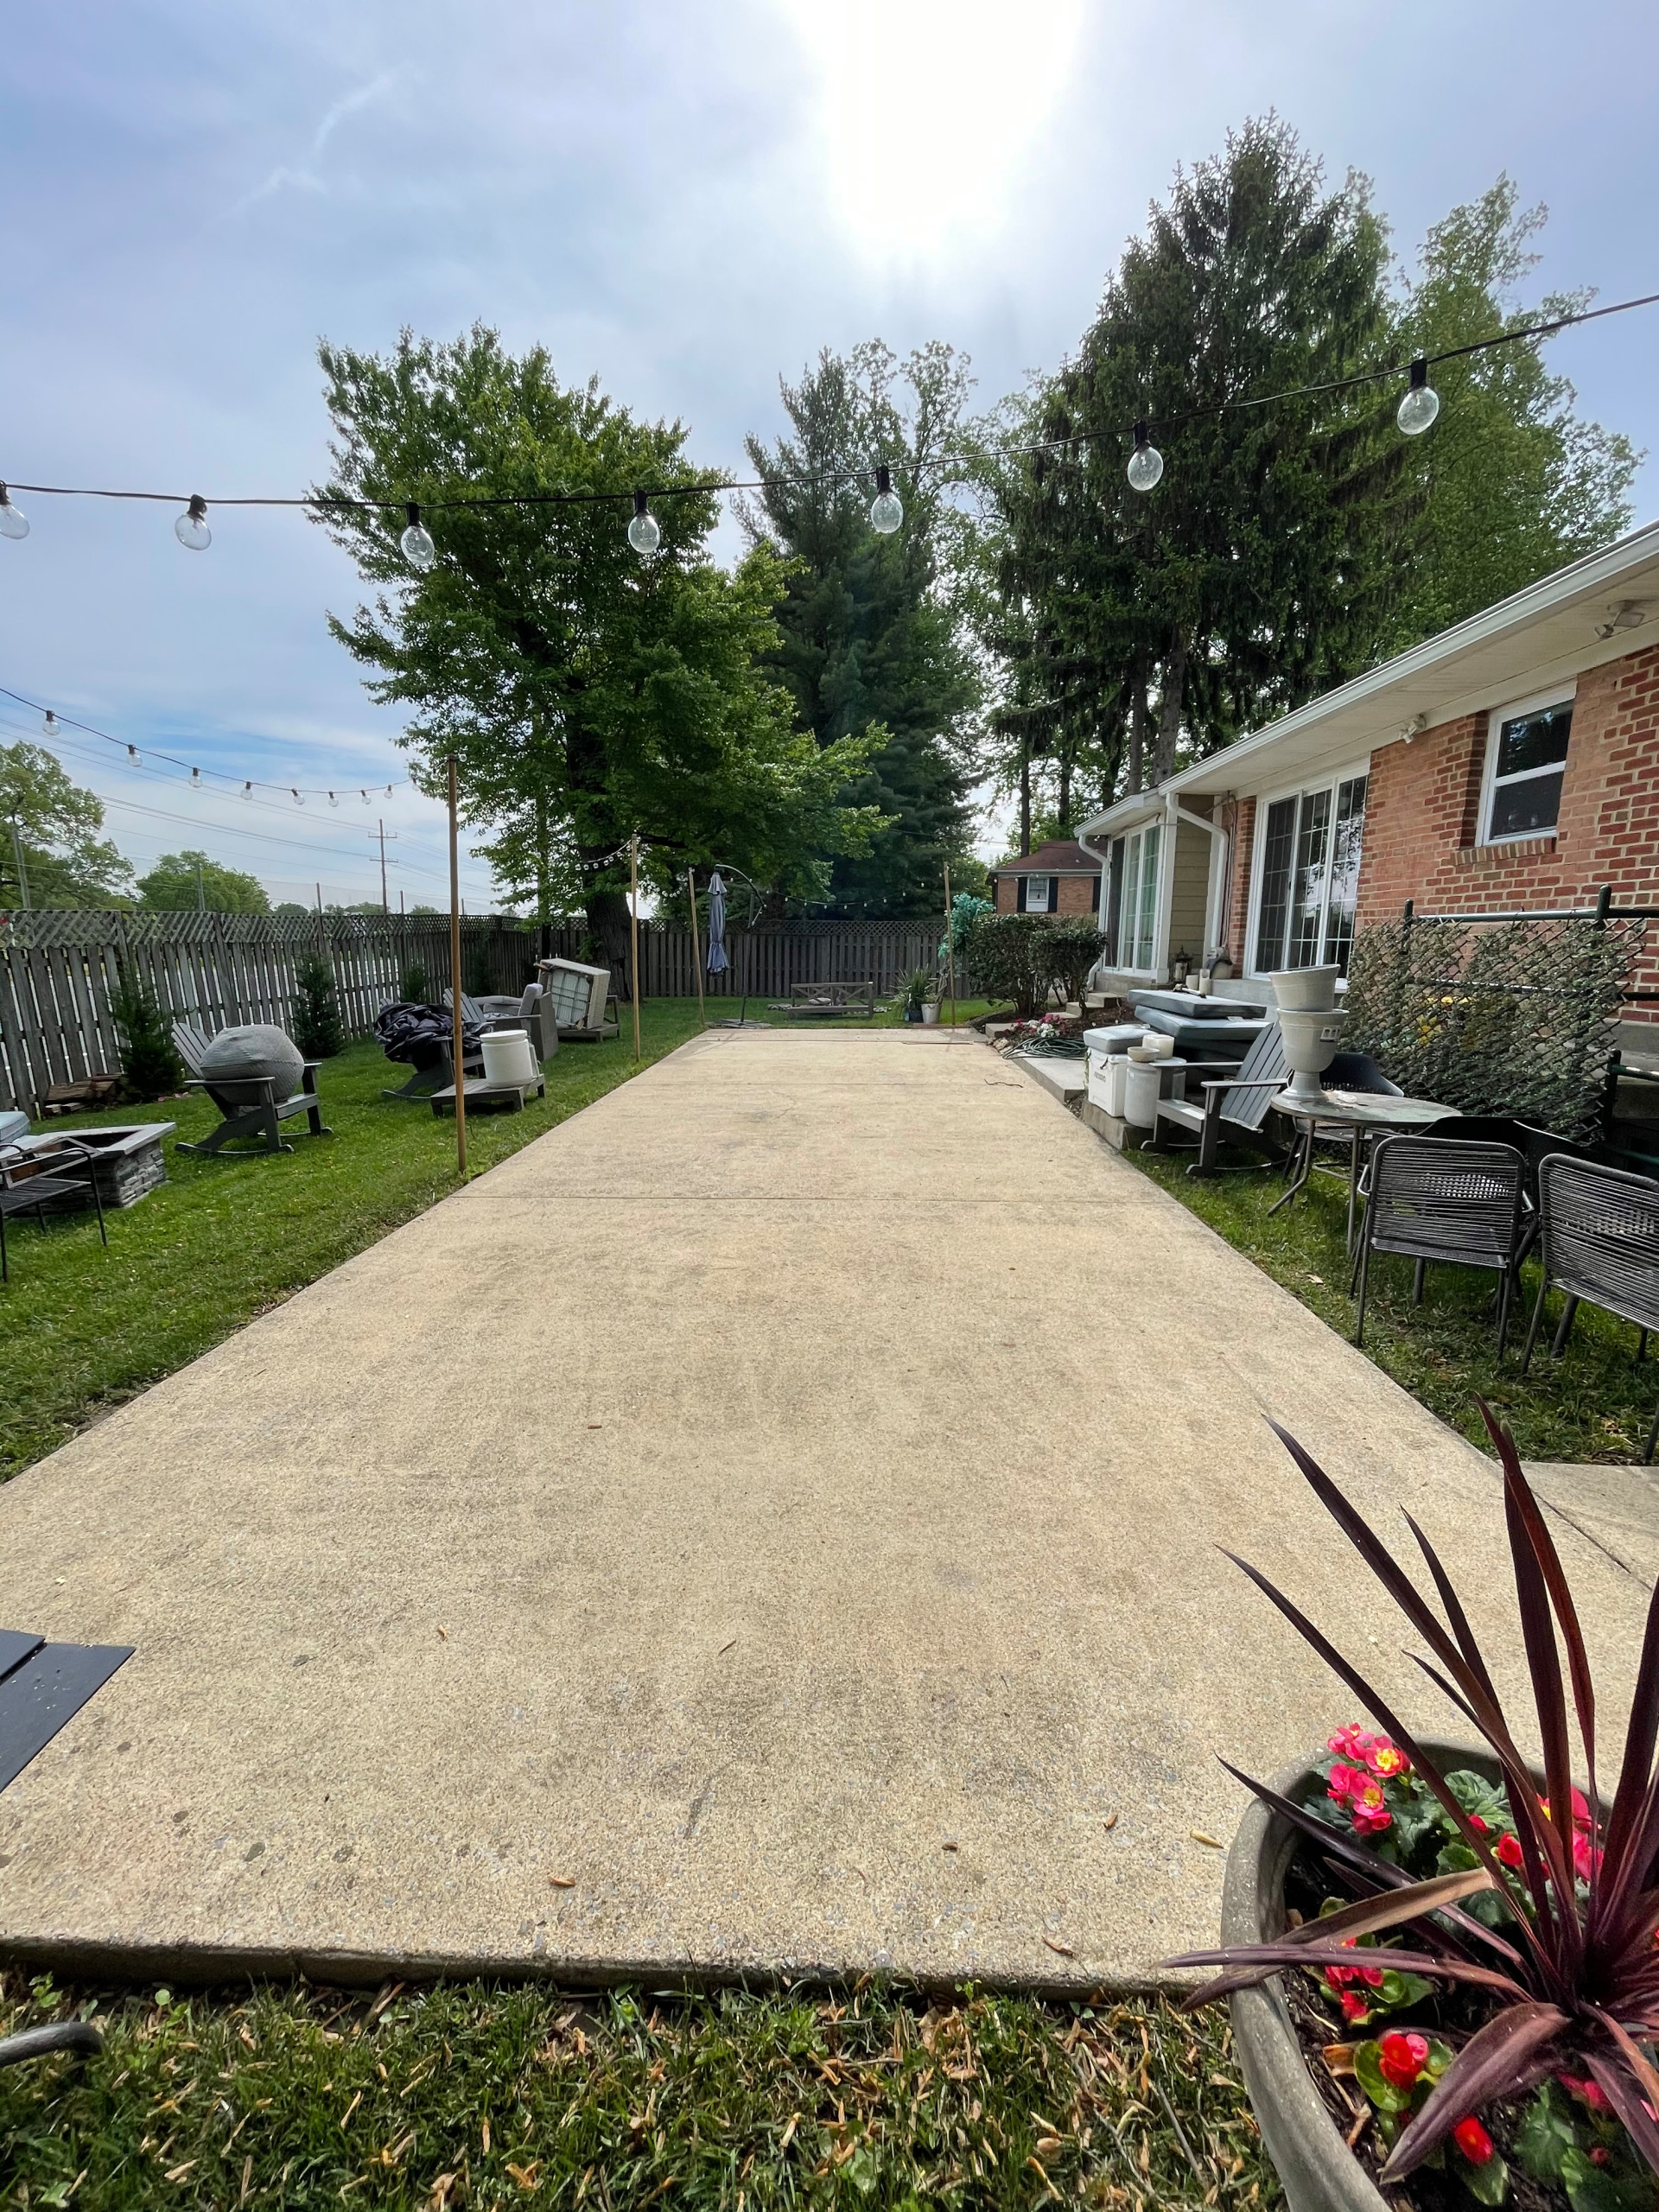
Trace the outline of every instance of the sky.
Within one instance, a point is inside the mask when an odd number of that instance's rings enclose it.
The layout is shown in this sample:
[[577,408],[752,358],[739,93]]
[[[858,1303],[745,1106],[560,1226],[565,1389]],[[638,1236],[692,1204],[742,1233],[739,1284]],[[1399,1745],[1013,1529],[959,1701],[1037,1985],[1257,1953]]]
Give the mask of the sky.
[[[779,431],[779,377],[874,334],[902,351],[937,335],[969,353],[987,406],[1077,345],[1113,262],[1177,167],[1217,151],[1229,128],[1274,108],[1339,176],[1363,169],[1408,258],[1430,224],[1504,171],[1550,212],[1535,291],[1592,285],[1604,302],[1659,289],[1659,10],[1638,4],[1399,6],[1170,0],[1155,10],[1075,0],[86,0],[73,8],[8,9],[0,54],[0,181],[6,248],[0,303],[0,476],[22,483],[295,496],[327,468],[317,339],[384,349],[403,327],[447,338],[480,320],[643,414],[681,419],[697,462],[734,467],[747,432]],[[188,845],[258,875],[275,898],[346,902],[380,895],[378,823],[386,828],[390,903],[448,903],[442,817],[407,785],[397,711],[373,705],[324,620],[359,598],[353,568],[300,512],[219,509],[205,554],[175,543],[172,507],[17,493],[31,536],[0,544],[0,688],[107,734],[57,741],[69,772],[111,803],[106,828],[137,865]],[[1556,338],[1548,358],[1576,384],[1582,410],[1647,448],[1637,520],[1659,515],[1659,308]],[[0,695],[0,741],[40,736],[41,714]],[[462,894],[475,912],[493,902],[487,867],[467,857]]]

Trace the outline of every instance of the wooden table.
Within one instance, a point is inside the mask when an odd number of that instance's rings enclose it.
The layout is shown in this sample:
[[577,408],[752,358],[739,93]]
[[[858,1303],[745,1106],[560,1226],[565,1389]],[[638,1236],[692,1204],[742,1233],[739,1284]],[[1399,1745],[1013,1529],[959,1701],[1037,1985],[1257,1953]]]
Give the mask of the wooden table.
[[1269,1109],[1283,1113],[1298,1126],[1300,1152],[1290,1185],[1268,1211],[1270,1216],[1289,1203],[1306,1185],[1312,1172],[1315,1139],[1321,1128],[1346,1130],[1351,1149],[1346,1247],[1351,1255],[1354,1246],[1361,1147],[1363,1139],[1421,1129],[1456,1115],[1459,1110],[1434,1101],[1402,1096],[1332,1090],[1322,1093],[1319,1104],[1315,1108],[1286,1090],[1270,1101]]

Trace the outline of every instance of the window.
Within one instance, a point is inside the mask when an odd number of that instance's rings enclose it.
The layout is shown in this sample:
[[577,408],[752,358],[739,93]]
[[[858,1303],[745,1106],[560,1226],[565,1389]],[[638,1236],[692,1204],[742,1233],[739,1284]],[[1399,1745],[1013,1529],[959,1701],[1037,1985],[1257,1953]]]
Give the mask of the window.
[[1119,965],[1132,971],[1152,969],[1156,920],[1161,824],[1154,823],[1120,841],[1122,855],[1121,868],[1122,889],[1117,958]]
[[1363,773],[1274,801],[1267,807],[1259,860],[1258,910],[1254,971],[1262,973],[1334,963],[1345,974],[1353,936],[1368,779]]
[[1482,843],[1554,834],[1557,825],[1572,721],[1573,702],[1569,699],[1532,703],[1492,714],[1482,816]]
[[1033,913],[1047,913],[1050,910],[1050,897],[1051,880],[1046,876],[1028,876],[1022,879],[1024,894],[1023,911]]

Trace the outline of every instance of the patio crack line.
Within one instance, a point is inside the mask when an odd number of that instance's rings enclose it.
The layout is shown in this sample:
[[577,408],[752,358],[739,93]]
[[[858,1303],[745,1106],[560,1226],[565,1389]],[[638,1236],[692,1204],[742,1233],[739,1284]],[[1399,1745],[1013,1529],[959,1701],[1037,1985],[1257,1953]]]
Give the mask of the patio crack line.
[[1654,1589],[1655,1584],[1609,1547],[1593,1530],[1574,1518],[1572,1514],[1551,1501],[1540,1497],[1539,1502],[1547,1512],[1554,1513],[1640,1586],[1649,1591]]

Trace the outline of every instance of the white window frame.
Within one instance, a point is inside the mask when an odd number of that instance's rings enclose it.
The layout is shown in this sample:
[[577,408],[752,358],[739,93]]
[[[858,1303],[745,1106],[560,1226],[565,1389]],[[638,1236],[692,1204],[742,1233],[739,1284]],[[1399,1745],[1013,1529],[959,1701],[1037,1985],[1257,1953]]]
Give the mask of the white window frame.
[[[1025,874],[1022,880],[1025,884],[1025,912],[1047,915],[1052,911],[1049,903],[1049,888],[1052,879],[1050,872],[1046,870],[1039,873]],[[1039,906],[1033,906],[1031,900],[1031,886],[1039,882],[1043,888],[1043,904]]]
[[[1343,784],[1362,776],[1368,779],[1367,808],[1368,814],[1373,756],[1370,752],[1330,771],[1311,772],[1286,785],[1257,793],[1252,838],[1250,882],[1247,931],[1249,963],[1243,971],[1249,980],[1260,980],[1275,970],[1259,966],[1259,943],[1264,861],[1268,816],[1271,806],[1284,799],[1300,799],[1306,793],[1328,788],[1331,795],[1331,831],[1334,834],[1338,796]],[[1329,877],[1327,866],[1326,905],[1328,915]]]
[[[1167,869],[1167,852],[1170,843],[1165,816],[1153,813],[1132,828],[1119,833],[1126,845],[1123,871],[1124,898],[1120,910],[1118,956],[1114,972],[1151,977],[1159,976],[1160,947],[1165,935],[1162,899]],[[1128,847],[1138,839],[1143,855],[1145,836],[1148,830],[1157,830],[1159,837],[1153,913],[1152,957],[1147,965],[1137,966],[1123,957],[1124,918],[1129,909],[1130,861]],[[1133,947],[1139,948],[1140,884],[1138,865],[1135,880],[1135,916],[1131,932]],[[1109,866],[1103,874],[1103,884],[1109,878]]]
[[[1504,846],[1558,836],[1560,814],[1550,829],[1537,828],[1492,836],[1491,826],[1497,783],[1497,764],[1503,723],[1549,709],[1565,706],[1576,710],[1576,683],[1560,688],[1489,710],[1487,738],[1478,820],[1477,843],[1483,846]],[[1554,765],[1503,779],[1506,785],[1561,772],[1563,777],[1562,793],[1565,797],[1565,771],[1570,754],[1570,751],[1558,769]]]

